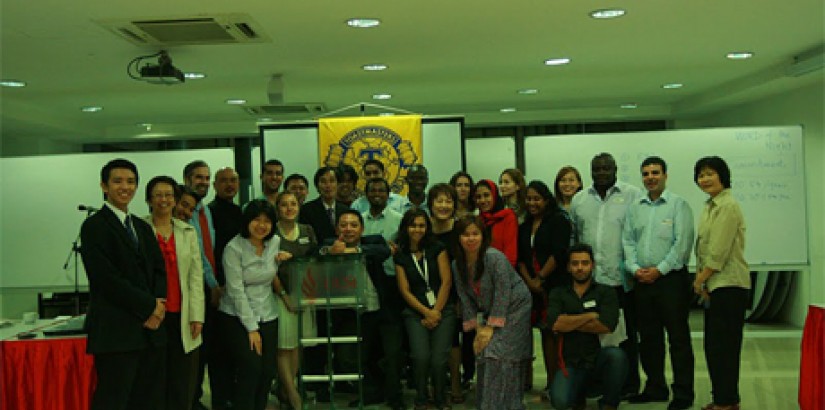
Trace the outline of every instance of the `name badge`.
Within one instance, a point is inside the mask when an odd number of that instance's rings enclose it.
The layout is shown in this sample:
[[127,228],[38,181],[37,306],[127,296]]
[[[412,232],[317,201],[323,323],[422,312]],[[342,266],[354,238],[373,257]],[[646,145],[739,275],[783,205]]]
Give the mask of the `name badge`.
[[425,296],[429,305],[429,307],[433,307],[435,305],[436,301],[436,297],[433,291],[431,290],[427,290],[425,294]]
[[301,237],[303,238],[299,238],[298,241],[299,244],[304,245],[309,244],[310,242],[308,237]]
[[587,309],[596,307],[596,301],[594,300],[590,300],[583,303],[583,307]]

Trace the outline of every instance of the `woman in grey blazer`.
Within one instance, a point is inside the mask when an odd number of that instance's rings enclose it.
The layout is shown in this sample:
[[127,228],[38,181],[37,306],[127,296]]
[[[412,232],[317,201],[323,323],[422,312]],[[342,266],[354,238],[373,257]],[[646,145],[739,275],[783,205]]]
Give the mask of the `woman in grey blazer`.
[[199,357],[198,348],[202,342],[201,331],[204,318],[204,302],[202,262],[195,229],[187,223],[172,217],[173,211],[181,195],[176,182],[169,176],[158,176],[149,181],[146,188],[146,200],[151,212],[145,219],[152,227],[164,258],[167,274],[167,287],[165,324],[168,332],[167,345],[166,409],[191,409],[196,386]]

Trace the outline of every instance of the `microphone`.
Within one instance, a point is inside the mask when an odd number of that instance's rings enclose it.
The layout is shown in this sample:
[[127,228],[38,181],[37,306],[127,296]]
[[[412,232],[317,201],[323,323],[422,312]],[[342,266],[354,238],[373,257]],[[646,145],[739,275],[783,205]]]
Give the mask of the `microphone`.
[[99,210],[99,208],[94,207],[80,204],[82,205],[78,205],[77,209],[78,211],[91,212],[95,212]]

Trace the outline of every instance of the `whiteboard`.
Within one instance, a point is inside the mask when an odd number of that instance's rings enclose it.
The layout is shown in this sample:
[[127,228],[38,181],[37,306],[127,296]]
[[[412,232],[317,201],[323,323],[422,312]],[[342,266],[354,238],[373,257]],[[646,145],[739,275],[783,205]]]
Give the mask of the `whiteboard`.
[[[286,176],[293,173],[299,173],[308,178],[310,185],[308,198],[311,199],[317,196],[312,180],[315,172],[319,167],[317,122],[296,124],[270,125],[261,127],[263,150],[264,154],[261,160],[278,159],[283,162]],[[463,169],[461,140],[463,129],[463,120],[459,118],[432,119],[424,118],[422,122],[422,139],[423,163],[428,170],[430,186],[441,181],[446,182],[456,172]]]
[[[202,159],[208,163],[212,171],[228,166],[234,167],[234,154],[230,148],[213,149],[146,152],[97,153],[10,158],[0,158],[0,172],[3,176],[0,200],[0,229],[3,239],[0,245],[0,287],[26,287],[43,288],[74,285],[73,262],[65,272],[62,267],[87,213],[76,210],[79,204],[100,207],[103,203],[100,181],[100,170],[109,161],[116,158],[125,158],[137,164],[139,179],[138,188],[129,208],[130,212],[138,216],[148,215],[148,208],[145,202],[145,184],[154,176],[167,175],[182,183],[182,172],[185,165],[195,159]],[[81,263],[79,263],[79,283],[83,287],[88,283]],[[214,197],[214,190],[210,188],[207,203]]]
[[716,155],[724,159],[731,169],[732,192],[740,203],[745,217],[746,229],[745,257],[753,269],[761,265],[808,265],[808,244],[804,160],[801,126],[784,127],[726,128],[608,134],[594,134],[528,137],[525,141],[525,161],[527,178],[544,180],[551,187],[559,168],[571,164],[581,172],[585,187],[591,185],[590,162],[595,155],[602,152],[612,153],[617,163],[619,180],[641,187],[640,164],[646,157],[654,155],[662,157],[668,165],[668,177],[667,188],[686,199],[692,208],[697,224],[707,196],[693,182],[693,166],[700,157]]
[[482,138],[473,138],[467,139],[465,144],[467,163],[467,172],[473,177],[474,183],[482,179],[489,179],[498,183],[501,172],[506,169],[511,168],[516,168],[516,164],[515,141],[513,137],[486,137]]

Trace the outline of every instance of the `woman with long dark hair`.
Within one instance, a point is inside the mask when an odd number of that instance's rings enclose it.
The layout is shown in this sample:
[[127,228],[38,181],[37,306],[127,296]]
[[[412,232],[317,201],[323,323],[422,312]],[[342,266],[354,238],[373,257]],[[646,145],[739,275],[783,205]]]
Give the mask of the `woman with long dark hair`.
[[463,171],[458,171],[450,179],[449,184],[455,188],[457,196],[456,209],[456,217],[460,218],[464,216],[473,214],[476,210],[476,206],[474,202],[474,185],[473,178],[467,173]]
[[414,403],[416,409],[427,409],[428,380],[432,380],[433,390],[433,400],[437,409],[449,409],[445,395],[447,364],[452,339],[455,333],[456,321],[454,302],[451,298],[452,279],[450,274],[449,257],[444,245],[435,239],[427,213],[420,209],[414,209],[405,213],[400,224],[397,237],[398,251],[394,257],[397,282],[401,295],[407,304],[403,312],[404,322],[409,339],[414,378],[417,392]]
[[518,225],[517,217],[513,209],[506,208],[495,183],[489,179],[479,180],[475,187],[475,201],[480,213],[481,218],[491,235],[491,246],[504,254],[514,268],[517,263],[517,247]]
[[731,192],[731,177],[729,168],[725,161],[718,156],[700,158],[694,166],[694,182],[709,196],[700,219],[696,240],[697,274],[693,286],[696,293],[710,302],[705,312],[704,329],[704,347],[707,365],[711,381],[713,401],[701,409],[705,410],[738,410],[740,401],[738,388],[745,313],[748,306],[748,294],[751,284],[749,268],[744,257],[745,235],[745,222],[740,206]]
[[482,410],[509,410],[524,409],[523,398],[523,388],[526,382],[526,371],[530,365],[532,339],[530,333],[531,296],[529,291],[504,255],[490,246],[490,236],[483,221],[477,217],[468,216],[457,221],[455,228],[459,235],[459,243],[452,266],[455,284],[461,301],[464,330],[477,329],[477,334],[473,343],[477,359],[477,407]]
[[[540,325],[545,321],[547,312],[547,297],[551,289],[569,283],[570,276],[566,269],[570,235],[572,230],[571,224],[561,211],[547,185],[540,181],[534,180],[527,185],[526,204],[527,213],[524,222],[520,225],[518,238],[519,258],[518,271],[533,295],[533,308],[531,321],[534,326]],[[549,387],[555,374],[557,354],[554,335],[551,329],[541,328],[542,349]]]

